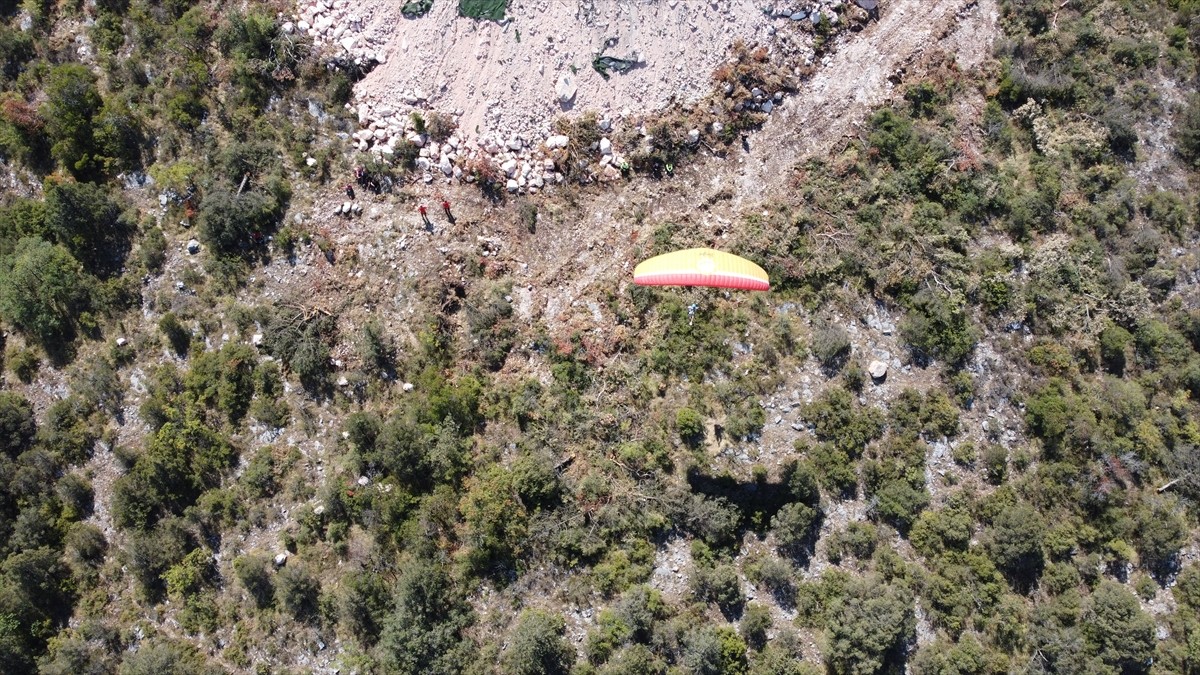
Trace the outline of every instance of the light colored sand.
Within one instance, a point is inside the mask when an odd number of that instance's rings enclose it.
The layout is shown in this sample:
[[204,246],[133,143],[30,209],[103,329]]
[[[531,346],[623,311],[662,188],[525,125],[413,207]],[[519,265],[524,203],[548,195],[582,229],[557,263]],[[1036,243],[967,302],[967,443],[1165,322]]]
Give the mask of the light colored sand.
[[[375,43],[388,59],[355,87],[358,101],[402,107],[405,90],[426,93],[429,107],[443,111],[463,111],[459,129],[468,137],[495,131],[545,136],[554,117],[568,111],[593,110],[614,120],[625,110],[636,114],[661,109],[672,102],[698,99],[711,89],[711,74],[735,38],[770,45],[777,39],[767,33],[773,25],[802,36],[786,19],[768,19],[752,1],[710,2],[671,0],[663,2],[614,1],[516,0],[510,5],[506,25],[458,17],[455,0],[436,0],[430,13],[418,19],[405,19],[400,15],[401,0],[368,0],[353,10],[364,18],[363,37]],[[622,58],[637,53],[645,63],[631,72],[614,74],[606,82],[591,66],[592,59],[612,37],[618,42],[604,53]],[[579,91],[570,107],[557,103],[554,90],[558,76],[574,73]]]

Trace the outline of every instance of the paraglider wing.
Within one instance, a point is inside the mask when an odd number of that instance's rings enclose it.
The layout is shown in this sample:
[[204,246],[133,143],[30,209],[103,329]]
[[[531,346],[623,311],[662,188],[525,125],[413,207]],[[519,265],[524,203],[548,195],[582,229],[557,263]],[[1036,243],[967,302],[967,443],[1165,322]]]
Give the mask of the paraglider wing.
[[639,285],[652,286],[678,285],[685,286],[705,286],[745,290],[769,290],[769,281],[766,272],[753,262],[732,254],[711,249],[695,248],[668,253],[651,258],[639,264],[634,270],[634,282]]

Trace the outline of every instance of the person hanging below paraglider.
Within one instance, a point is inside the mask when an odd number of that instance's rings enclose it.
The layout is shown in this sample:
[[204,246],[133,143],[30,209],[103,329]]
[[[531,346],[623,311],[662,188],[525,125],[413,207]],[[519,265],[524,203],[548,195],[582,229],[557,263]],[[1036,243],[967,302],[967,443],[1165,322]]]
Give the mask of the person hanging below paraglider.
[[452,213],[449,201],[444,199],[442,202],[442,208],[447,219],[450,224],[455,224],[455,219]]

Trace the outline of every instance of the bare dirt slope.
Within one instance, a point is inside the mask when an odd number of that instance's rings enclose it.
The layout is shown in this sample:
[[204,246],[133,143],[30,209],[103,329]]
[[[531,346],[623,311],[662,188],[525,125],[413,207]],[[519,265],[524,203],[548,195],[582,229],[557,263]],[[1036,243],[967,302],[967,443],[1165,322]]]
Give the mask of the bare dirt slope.
[[897,0],[884,4],[880,20],[858,35],[847,35],[812,77],[782,107],[780,114],[772,115],[751,146],[744,170],[737,173],[737,201],[753,204],[785,181],[792,167],[805,158],[825,155],[848,135],[855,136],[870,111],[890,99],[895,84],[920,73],[912,70],[922,57],[938,50],[954,55],[962,70],[978,68],[988,57],[997,28],[998,12],[995,0]]
[[[725,56],[724,47],[736,39],[765,39],[772,24],[755,1],[747,0],[636,2],[593,0],[572,3],[561,0],[512,0],[504,24],[458,17],[457,2],[438,0],[427,15],[413,19],[400,18],[403,0],[371,0],[356,11],[370,17],[362,34],[382,48],[387,60],[355,88],[361,101],[402,103],[406,92],[419,92],[434,108],[445,111],[463,110],[460,127],[467,136],[500,128],[519,133],[548,132],[553,116],[573,108],[617,115],[626,107],[638,112],[659,109],[673,99],[690,100],[707,93],[710,73]],[[623,58],[635,56],[642,62],[633,71],[605,80],[591,66],[593,56],[601,52]],[[555,96],[555,84],[561,75],[573,77],[579,90],[570,106],[560,105]]]

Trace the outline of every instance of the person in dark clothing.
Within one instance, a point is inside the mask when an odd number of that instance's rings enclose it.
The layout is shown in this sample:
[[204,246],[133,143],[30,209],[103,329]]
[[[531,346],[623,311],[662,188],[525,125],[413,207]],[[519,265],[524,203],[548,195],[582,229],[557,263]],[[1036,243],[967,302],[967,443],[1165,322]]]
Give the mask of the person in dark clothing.
[[348,198],[353,199],[355,198],[355,192],[353,187],[350,183],[345,186],[345,192]]

